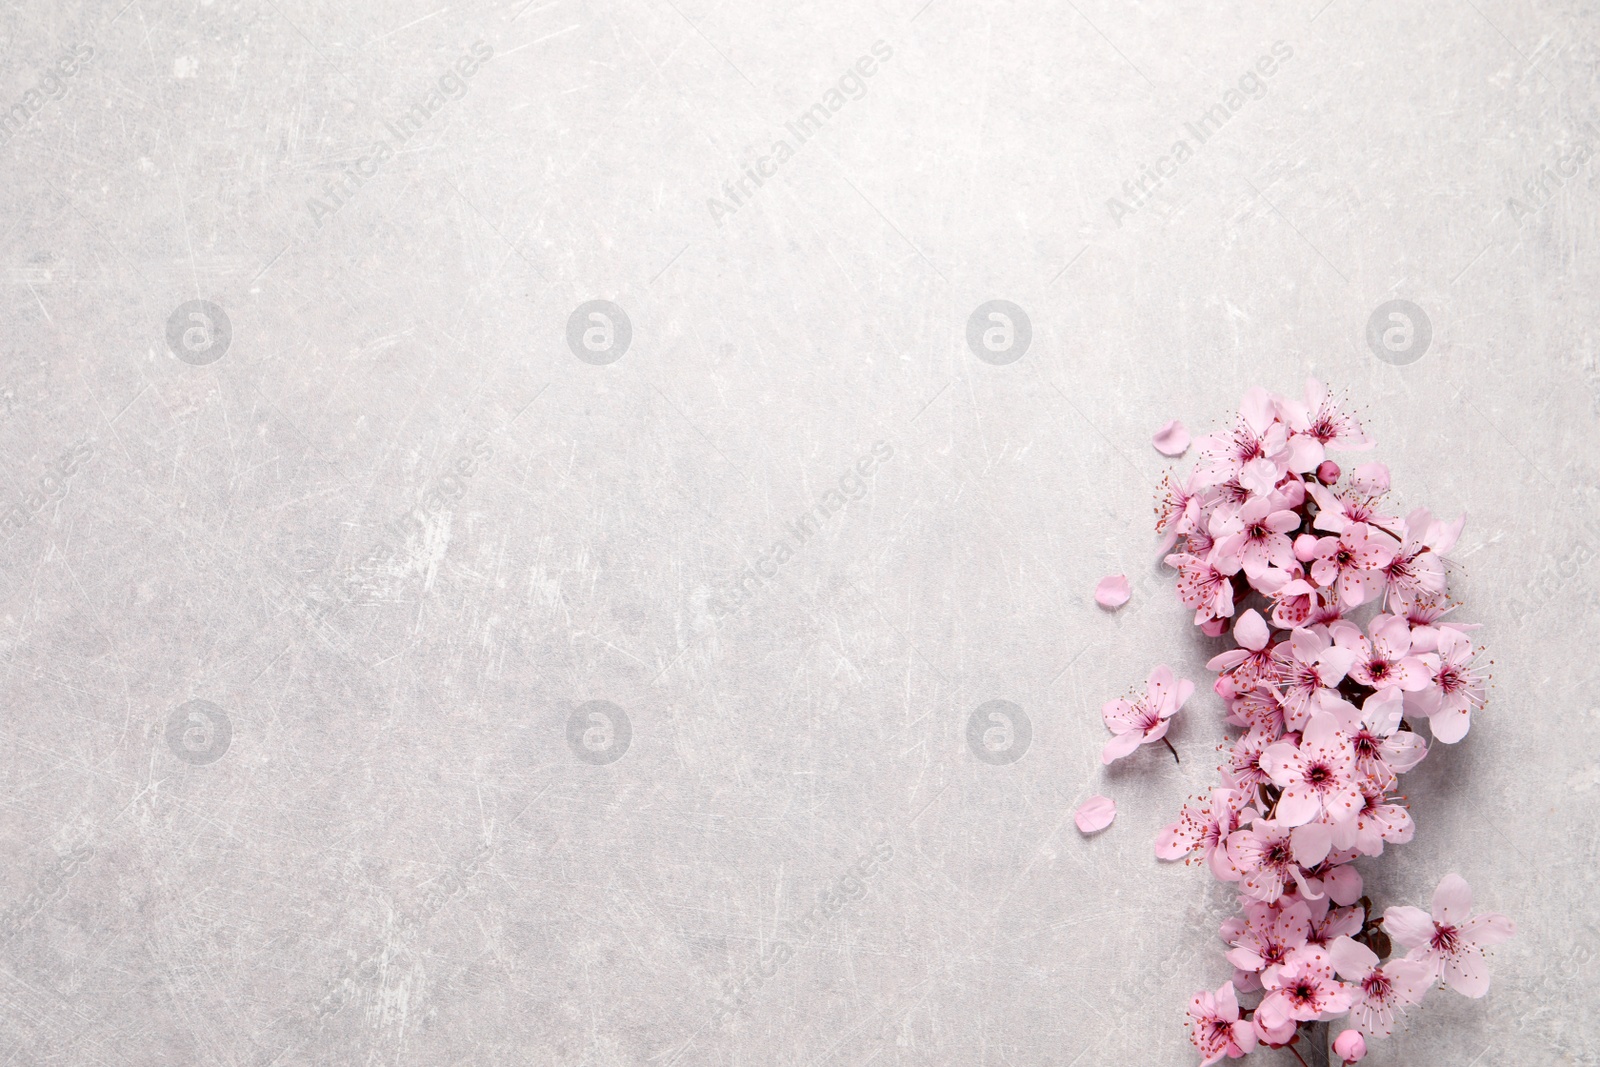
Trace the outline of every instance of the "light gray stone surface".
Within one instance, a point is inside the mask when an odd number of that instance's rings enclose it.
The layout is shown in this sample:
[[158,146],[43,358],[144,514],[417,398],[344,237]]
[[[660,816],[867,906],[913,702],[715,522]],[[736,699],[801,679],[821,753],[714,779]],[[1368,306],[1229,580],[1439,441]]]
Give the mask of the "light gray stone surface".
[[[1380,903],[1419,902],[1452,869],[1520,925],[1484,1002],[1437,994],[1373,1065],[1597,1063],[1597,560],[1597,162],[1528,188],[1600,133],[1596,5],[1567,2],[1184,4],[901,2],[134,0],[20,0],[0,13],[2,139],[0,448],[7,519],[0,562],[0,1064],[292,1065],[1184,1064],[1186,998],[1228,976],[1214,933],[1231,900],[1199,870],[1155,862],[1153,835],[1214,773],[1218,702],[1197,697],[1174,731],[1181,767],[1158,748],[1102,771],[1099,708],[1163,660],[1198,679],[1207,652],[1154,564],[1152,431],[1172,416],[1204,431],[1253,383],[1291,391],[1316,372],[1363,407],[1402,504],[1471,515],[1452,581],[1495,659],[1493,701],[1468,738],[1408,776],[1417,840],[1362,866]],[[997,698],[1022,707],[1032,739],[1017,763],[980,762],[965,743],[971,713]],[[1014,363],[978,360],[967,344],[968,316],[994,298],[1025,310],[1032,342]],[[1427,351],[1400,366],[1368,348],[1368,317],[1393,298],[1415,302],[1432,327]],[[762,554],[882,441],[855,499],[778,567]],[[614,362],[574,356],[567,320],[591,299],[624,309],[632,339]],[[1291,51],[1203,144],[1189,129],[1274,50]],[[1117,823],[1086,841],[1070,813],[1092,791],[1118,800]],[[1193,149],[1137,209],[1127,191],[1182,138]],[[1132,576],[1134,600],[1112,616],[1090,599],[1099,576]],[[466,56],[471,70],[403,131],[400,118]],[[756,563],[770,576],[725,620],[715,604]],[[787,126],[821,101],[828,116],[804,143]],[[747,982],[729,1022],[720,990]],[[797,927],[828,892],[844,902]]]

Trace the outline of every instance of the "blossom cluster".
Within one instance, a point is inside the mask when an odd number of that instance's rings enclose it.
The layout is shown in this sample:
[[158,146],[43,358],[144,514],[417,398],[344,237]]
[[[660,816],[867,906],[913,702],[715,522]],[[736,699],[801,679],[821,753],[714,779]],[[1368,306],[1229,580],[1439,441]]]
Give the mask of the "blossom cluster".
[[[1197,439],[1198,461],[1184,480],[1168,477],[1156,512],[1167,564],[1178,572],[1177,593],[1205,635],[1232,635],[1232,646],[1208,662],[1230,724],[1244,730],[1227,749],[1219,786],[1189,805],[1157,841],[1158,857],[1204,863],[1216,878],[1237,886],[1241,912],[1221,926],[1233,979],[1190,1001],[1190,1036],[1207,1064],[1242,1056],[1258,1045],[1292,1046],[1313,1022],[1349,1021],[1335,1048],[1348,1063],[1364,1055],[1366,1038],[1389,1036],[1402,1011],[1418,1003],[1436,982],[1474,998],[1490,984],[1483,949],[1512,936],[1514,923],[1499,914],[1470,915],[1470,889],[1456,874],[1439,883],[1431,911],[1395,906],[1376,919],[1354,862],[1411,840],[1415,827],[1396,783],[1429,753],[1420,725],[1439,743],[1461,741],[1486,698],[1486,675],[1469,635],[1476,627],[1453,620],[1445,560],[1465,521],[1442,522],[1424,508],[1393,515],[1388,506],[1389,471],[1381,462],[1357,465],[1347,475],[1327,454],[1368,450],[1374,443],[1338,399],[1312,379],[1302,401],[1251,389],[1232,428]],[[1166,675],[1153,678],[1148,708],[1131,709],[1124,722],[1130,735],[1163,734],[1182,687]]]

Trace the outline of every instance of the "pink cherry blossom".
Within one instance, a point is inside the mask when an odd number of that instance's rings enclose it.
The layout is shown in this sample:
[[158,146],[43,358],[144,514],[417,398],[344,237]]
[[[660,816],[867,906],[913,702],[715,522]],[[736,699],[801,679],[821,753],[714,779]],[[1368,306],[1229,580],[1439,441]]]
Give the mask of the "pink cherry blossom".
[[1299,728],[1314,708],[1313,699],[1325,693],[1330,694],[1344,678],[1357,656],[1355,650],[1332,643],[1325,630],[1301,629],[1293,630],[1289,641],[1279,643],[1275,649],[1276,673],[1275,682],[1282,694],[1286,720],[1290,728]]
[[1288,400],[1282,406],[1289,429],[1290,469],[1301,473],[1315,470],[1324,459],[1327,449],[1350,451],[1371,449],[1374,444],[1354,417],[1342,410],[1341,404],[1313,377],[1306,383],[1306,400],[1304,405]]
[[[1448,594],[1449,558],[1465,520],[1439,521],[1426,507],[1392,515],[1390,471],[1381,461],[1341,468],[1326,452],[1372,447],[1372,440],[1334,395],[1313,379],[1303,401],[1251,389],[1230,429],[1197,438],[1198,458],[1185,479],[1166,478],[1156,520],[1164,561],[1177,571],[1177,593],[1205,638],[1230,638],[1206,663],[1227,722],[1243,732],[1222,745],[1221,783],[1205,800],[1187,804],[1155,844],[1159,858],[1204,863],[1215,878],[1236,887],[1241,913],[1220,926],[1232,975],[1225,998],[1206,992],[1191,1004],[1191,1034],[1209,1062],[1245,1054],[1258,1040],[1279,1048],[1299,1041],[1312,1021],[1347,1021],[1334,1050],[1346,1065],[1366,1056],[1366,1041],[1389,1034],[1399,1013],[1420,1001],[1436,976],[1468,995],[1482,995],[1489,983],[1481,949],[1512,936],[1512,922],[1500,915],[1469,916],[1470,894],[1455,875],[1439,884],[1432,915],[1414,908],[1388,907],[1380,925],[1408,955],[1382,962],[1367,946],[1381,929],[1355,861],[1407,844],[1419,831],[1398,782],[1433,750],[1419,723],[1445,744],[1459,740],[1485,707],[1487,683],[1469,635],[1477,626],[1457,620]],[[1160,701],[1147,695],[1138,704],[1113,705],[1111,754],[1166,732]],[[1237,1004],[1240,993],[1262,998],[1254,1010]]]
[[1240,1058],[1257,1046],[1257,1035],[1250,1022],[1243,1020],[1232,983],[1226,982],[1215,992],[1201,992],[1192,999],[1187,1013],[1191,1022],[1191,1040],[1203,1056],[1202,1067],[1217,1063],[1224,1058]]
[[1383,568],[1392,560],[1395,550],[1393,538],[1361,522],[1348,525],[1337,537],[1328,536],[1318,539],[1311,567],[1312,578],[1320,587],[1337,588],[1341,600],[1348,606],[1356,606],[1375,595],[1383,586]]
[[1401,609],[1417,599],[1435,598],[1443,594],[1447,582],[1439,554],[1430,548],[1427,539],[1437,526],[1427,508],[1418,508],[1401,523],[1402,539],[1391,560],[1382,568],[1385,602],[1395,609]]
[[1276,807],[1276,818],[1286,826],[1301,826],[1326,813],[1331,821],[1337,823],[1355,817],[1363,801],[1354,780],[1354,753],[1349,740],[1329,713],[1320,712],[1312,715],[1297,745],[1287,741],[1276,742],[1263,756],[1263,766],[1283,792]]
[[1126,604],[1130,598],[1130,583],[1126,576],[1119,574],[1103,578],[1097,583],[1094,596],[1097,603],[1102,607],[1114,609]]
[[1414,833],[1414,824],[1407,808],[1390,800],[1383,787],[1374,789],[1364,784],[1361,788],[1362,804],[1354,819],[1332,826],[1334,846],[1343,849],[1353,848],[1361,854],[1369,856],[1381,855],[1386,843],[1401,844],[1410,841]]
[[1290,571],[1280,571],[1274,576],[1284,579],[1263,585],[1260,590],[1273,600],[1271,618],[1273,625],[1281,629],[1294,629],[1309,625],[1312,613],[1318,602],[1319,589],[1303,577],[1298,568]]
[[1270,685],[1264,688],[1257,688],[1237,695],[1228,701],[1229,714],[1227,720],[1230,724],[1250,730],[1258,729],[1269,734],[1274,741],[1285,732],[1286,726],[1282,696]]
[[1452,744],[1462,739],[1468,731],[1472,712],[1483,707],[1486,699],[1486,687],[1483,677],[1474,669],[1474,653],[1470,641],[1464,634],[1452,629],[1440,629],[1438,637],[1438,664],[1427,688],[1416,694],[1414,701],[1408,700],[1408,709],[1428,717],[1433,736],[1441,742]]
[[1237,878],[1227,857],[1226,843],[1230,834],[1241,826],[1247,807],[1247,793],[1239,789],[1227,787],[1213,790],[1208,801],[1199,805],[1185,804],[1177,822],[1166,828],[1158,838],[1156,848],[1158,858],[1169,861],[1180,859],[1197,852],[1198,858],[1209,865],[1218,879],[1231,880]]
[[1154,447],[1164,455],[1171,457],[1181,456],[1188,448],[1190,443],[1190,433],[1181,421],[1174,419],[1164,424],[1153,437]]
[[1269,991],[1256,1010],[1256,1017],[1264,1026],[1274,1029],[1287,1019],[1302,1022],[1334,1017],[1349,1010],[1354,998],[1352,991],[1336,979],[1327,951],[1315,946],[1307,946],[1291,953],[1287,962],[1279,968],[1272,981],[1263,980],[1263,987]]
[[1380,510],[1383,492],[1361,484],[1353,484],[1348,489],[1337,491],[1324,486],[1315,481],[1306,481],[1305,486],[1306,492],[1317,505],[1318,511],[1311,525],[1314,529],[1339,534],[1352,524],[1362,523],[1386,531],[1398,522],[1397,517]]
[[1292,542],[1287,535],[1300,527],[1300,517],[1292,510],[1274,509],[1271,499],[1258,495],[1229,513],[1218,512],[1225,517],[1211,525],[1211,532],[1218,540],[1216,558],[1219,568],[1231,574],[1243,569],[1248,576],[1255,577],[1265,573],[1270,566],[1285,569],[1296,567]]
[[1331,845],[1331,833],[1326,826],[1314,824],[1296,829],[1270,819],[1257,818],[1246,828],[1235,831],[1229,835],[1226,848],[1231,871],[1240,883],[1241,892],[1250,899],[1270,904],[1282,896],[1287,884],[1293,883],[1304,895],[1314,896],[1305,879],[1305,868],[1316,866],[1326,855]]
[[1234,946],[1226,955],[1228,960],[1241,970],[1260,974],[1264,983],[1270,984],[1275,981],[1280,967],[1288,961],[1292,952],[1306,945],[1311,928],[1310,908],[1305,901],[1294,901],[1282,906],[1257,903],[1248,904],[1245,909],[1245,925],[1230,943]]
[[1244,786],[1253,787],[1271,784],[1271,776],[1261,765],[1262,758],[1267,749],[1277,741],[1279,735],[1258,726],[1236,740],[1228,752],[1228,769],[1234,779]]
[[1405,606],[1404,615],[1411,627],[1413,653],[1437,652],[1439,632],[1444,629],[1452,629],[1462,633],[1469,633],[1480,628],[1479,624],[1465,623],[1457,621],[1442,622],[1445,616],[1455,611],[1457,606],[1444,603],[1441,597],[1425,597],[1408,602]]
[[1252,608],[1240,614],[1234,625],[1233,635],[1240,648],[1227,651],[1211,659],[1207,664],[1207,669],[1230,676],[1236,692],[1249,690],[1274,673],[1274,661],[1269,629],[1259,613]]
[[1230,617],[1234,613],[1232,578],[1218,568],[1212,558],[1202,559],[1186,552],[1167,556],[1165,562],[1179,571],[1178,592],[1183,604],[1195,609],[1195,623],[1198,625],[1212,619]]
[[1448,987],[1468,997],[1483,997],[1489,989],[1490,977],[1483,949],[1503,942],[1516,934],[1515,922],[1497,912],[1471,916],[1471,888],[1458,874],[1450,873],[1441,880],[1433,896],[1431,915],[1415,907],[1401,906],[1388,908],[1382,919],[1384,929],[1394,941],[1410,950],[1406,958],[1427,964]]
[[1108,827],[1115,818],[1116,806],[1112,799],[1099,795],[1092,795],[1081,804],[1075,814],[1075,822],[1079,830],[1086,835],[1095,833]]
[[1361,708],[1362,717],[1350,734],[1358,775],[1386,788],[1401,774],[1413,769],[1427,754],[1427,745],[1415,732],[1399,729],[1403,711],[1403,693],[1395,687],[1368,696]]
[[[1199,528],[1202,500],[1206,490],[1198,484],[1197,475],[1192,472],[1181,484],[1169,473],[1163,476],[1161,497],[1156,506],[1156,530],[1165,536],[1159,551],[1162,555],[1171,549],[1180,535],[1190,535]],[[1211,549],[1208,543],[1202,548],[1198,546],[1190,550],[1203,557]]]
[[1231,432],[1208,435],[1198,441],[1201,459],[1196,469],[1205,485],[1217,485],[1237,477],[1248,463],[1260,459],[1286,458],[1288,429],[1277,419],[1276,405],[1265,389],[1256,388],[1247,392],[1234,428]]
[[1349,645],[1357,650],[1358,654],[1349,671],[1349,676],[1359,683],[1379,690],[1393,686],[1405,691],[1415,692],[1427,687],[1429,673],[1426,664],[1420,659],[1410,655],[1412,643],[1410,625],[1404,617],[1380,614],[1369,622],[1370,642],[1351,624],[1343,624],[1352,635]]
[[1163,740],[1168,730],[1170,718],[1185,704],[1194,690],[1194,683],[1185,679],[1175,679],[1169,667],[1162,665],[1155,668],[1148,677],[1144,697],[1133,703],[1120,699],[1107,702],[1101,711],[1106,726],[1115,736],[1102,750],[1102,762],[1107,765],[1132,753],[1141,745]]
[[1392,1033],[1396,1017],[1404,1008],[1421,1003],[1433,980],[1433,971],[1428,965],[1419,961],[1400,959],[1392,960],[1380,966],[1378,956],[1365,945],[1347,936],[1336,939],[1330,946],[1329,955],[1338,976],[1356,987],[1351,1019],[1366,1034],[1385,1038]]

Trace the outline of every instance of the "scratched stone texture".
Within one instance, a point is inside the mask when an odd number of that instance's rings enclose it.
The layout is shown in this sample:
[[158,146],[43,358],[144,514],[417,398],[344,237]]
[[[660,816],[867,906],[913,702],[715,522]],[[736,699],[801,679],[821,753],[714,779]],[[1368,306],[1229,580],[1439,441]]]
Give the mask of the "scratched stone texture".
[[[1370,1064],[1561,1065],[1600,1063],[1596,802],[1600,802],[1599,460],[1600,4],[1519,0],[1239,3],[599,0],[104,0],[16,0],[0,10],[0,537],[0,1065],[1086,1065],[1194,1063],[1181,1020],[1189,996],[1230,976],[1215,933],[1232,900],[1200,870],[1155,861],[1153,837],[1215,774],[1219,702],[1202,692],[1172,731],[1182,765],[1154,746],[1106,772],[1099,709],[1162,661],[1197,679],[1211,650],[1174,599],[1149,528],[1164,420],[1210,429],[1252,384],[1296,392],[1311,373],[1348,392],[1378,437],[1401,504],[1470,515],[1452,581],[1495,661],[1491,710],[1406,779],[1417,839],[1361,866],[1379,904],[1422,903],[1449,870],[1521,925],[1481,1003],[1436,993]],[[988,701],[1010,701],[1012,762],[977,758],[968,721]],[[1115,825],[1084,839],[1070,813],[1095,791],[1118,801]],[[1095,581],[1123,572],[1134,599],[1114,615],[1093,604]]]

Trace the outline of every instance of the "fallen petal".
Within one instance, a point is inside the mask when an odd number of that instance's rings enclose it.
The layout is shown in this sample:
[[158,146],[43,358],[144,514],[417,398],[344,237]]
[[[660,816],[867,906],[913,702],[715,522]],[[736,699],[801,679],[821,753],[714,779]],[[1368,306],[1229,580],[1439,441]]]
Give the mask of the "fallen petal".
[[1115,803],[1109,798],[1099,795],[1093,795],[1082,803],[1075,814],[1075,822],[1080,831],[1085,834],[1093,834],[1108,827],[1114,821],[1116,810]]
[[1095,601],[1103,607],[1116,609],[1129,601],[1131,593],[1129,581],[1125,575],[1113,575],[1101,579],[1095,589]]
[[1173,458],[1179,456],[1187,450],[1191,440],[1189,432],[1181,421],[1175,419],[1167,422],[1153,437],[1154,447],[1163,454]]

